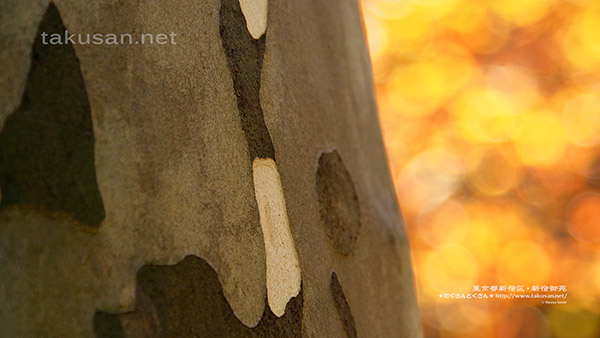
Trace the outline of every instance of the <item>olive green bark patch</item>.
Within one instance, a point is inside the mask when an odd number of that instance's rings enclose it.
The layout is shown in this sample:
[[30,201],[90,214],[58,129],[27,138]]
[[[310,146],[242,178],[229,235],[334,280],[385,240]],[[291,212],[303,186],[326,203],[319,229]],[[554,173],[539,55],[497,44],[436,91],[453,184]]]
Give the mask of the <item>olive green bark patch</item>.
[[123,338],[127,337],[123,328],[121,324],[121,321],[118,315],[109,314],[105,313],[96,313],[94,320],[94,330],[97,337],[108,338]]
[[337,151],[334,151],[322,154],[319,159],[316,182],[321,220],[325,226],[327,235],[333,242],[334,246],[339,253],[347,255],[353,250],[360,231],[361,224],[360,219],[360,207],[355,188],[349,173]]
[[332,271],[330,282],[330,290],[336,306],[339,315],[343,324],[344,329],[348,338],[356,338],[357,336],[354,320],[351,311],[336,273]]
[[128,313],[118,314],[97,313],[94,322],[95,335],[100,338],[116,337],[301,337],[302,321],[302,292],[288,303],[284,316],[277,318],[267,307],[259,324],[254,328],[247,327],[236,318],[223,295],[222,288],[216,273],[211,266],[202,259],[195,256],[188,256],[177,264],[172,266],[146,265],[137,272],[136,310]]
[[[103,203],[97,186],[94,157],[94,138],[88,97],[76,54],[71,44],[53,45],[49,44],[51,34],[61,34],[64,38],[65,28],[56,7],[51,3],[47,9],[39,26],[32,54],[32,60],[21,106],[7,118],[0,134],[0,186],[2,190],[0,209],[13,205],[31,205],[52,212],[64,212],[79,221],[92,226],[98,226],[104,218],[105,214]],[[44,45],[41,33],[48,34]]]
[[222,0],[220,12],[220,32],[222,45],[226,55],[230,72],[233,80],[234,91],[237,97],[238,108],[243,130],[247,141],[251,160],[255,158],[270,158],[275,159],[272,141],[265,123],[259,95],[260,91],[260,81],[264,55],[266,34],[262,35],[261,39],[255,40],[248,32],[245,19],[238,0]]

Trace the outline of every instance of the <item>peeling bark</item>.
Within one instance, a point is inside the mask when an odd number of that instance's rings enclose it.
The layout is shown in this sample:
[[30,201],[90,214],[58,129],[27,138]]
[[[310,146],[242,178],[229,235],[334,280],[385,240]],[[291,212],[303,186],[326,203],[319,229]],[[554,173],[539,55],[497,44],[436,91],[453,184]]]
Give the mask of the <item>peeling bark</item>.
[[[407,242],[388,169],[376,113],[369,62],[357,3],[339,0],[283,1],[245,0],[167,1],[0,0],[0,68],[5,69],[0,78],[0,299],[0,337],[8,337],[416,337],[419,327]],[[71,34],[110,33],[176,34],[176,44],[106,44],[40,45],[40,34],[64,30]]]

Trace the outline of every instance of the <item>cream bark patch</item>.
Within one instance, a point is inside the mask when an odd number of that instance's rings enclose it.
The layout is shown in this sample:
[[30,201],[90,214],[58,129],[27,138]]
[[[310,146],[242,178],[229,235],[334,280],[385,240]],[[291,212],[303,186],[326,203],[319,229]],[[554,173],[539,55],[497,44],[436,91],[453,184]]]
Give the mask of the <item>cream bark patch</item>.
[[268,0],[239,0],[241,9],[246,21],[247,28],[251,35],[254,39],[258,39],[265,33],[267,24],[267,18]]
[[253,172],[254,186],[264,240],[266,256],[266,278],[268,303],[273,313],[279,317],[283,315],[288,301],[299,293],[301,285],[301,274],[297,255],[290,227],[279,173],[275,162],[269,158],[265,159],[257,158],[253,160]]

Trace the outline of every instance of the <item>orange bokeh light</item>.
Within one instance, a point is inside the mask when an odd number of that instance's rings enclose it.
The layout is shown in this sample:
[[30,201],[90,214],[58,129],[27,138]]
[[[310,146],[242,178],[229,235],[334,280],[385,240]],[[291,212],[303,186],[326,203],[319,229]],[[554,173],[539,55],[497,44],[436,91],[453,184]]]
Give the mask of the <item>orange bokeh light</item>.
[[[426,337],[599,337],[600,297],[600,43],[600,2],[587,0],[362,0],[382,127],[396,189],[405,219],[413,257],[416,286]],[[456,292],[478,285],[565,285],[569,290],[568,304],[562,305],[520,300],[469,302],[439,298],[440,292]]]
[[600,194],[596,193],[585,193],[574,198],[570,207],[570,211],[568,215],[568,224],[571,234],[577,239],[584,242],[600,243]]

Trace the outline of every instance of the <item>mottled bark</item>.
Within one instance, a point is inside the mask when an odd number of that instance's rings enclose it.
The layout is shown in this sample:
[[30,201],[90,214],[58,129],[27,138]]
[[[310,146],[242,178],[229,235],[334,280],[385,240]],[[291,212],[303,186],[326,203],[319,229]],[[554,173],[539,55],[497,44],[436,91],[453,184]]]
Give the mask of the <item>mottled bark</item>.
[[[0,337],[347,337],[417,337],[419,326],[407,242],[386,161],[376,113],[369,60],[356,1],[269,1],[265,30],[260,1],[239,0],[167,1],[0,0],[0,186]],[[66,30],[71,34],[176,34],[175,44],[44,44],[40,36]]]

